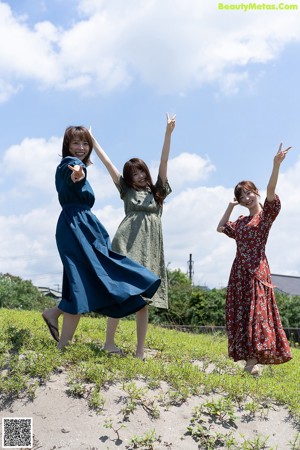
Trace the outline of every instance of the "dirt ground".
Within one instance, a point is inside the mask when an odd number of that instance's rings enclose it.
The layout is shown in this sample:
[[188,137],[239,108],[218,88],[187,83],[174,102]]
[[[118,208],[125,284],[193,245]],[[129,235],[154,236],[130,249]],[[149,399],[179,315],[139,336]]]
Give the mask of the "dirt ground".
[[[205,448],[200,442],[196,442],[191,436],[186,434],[194,408],[212,397],[208,396],[193,397],[179,406],[172,406],[167,409],[159,407],[160,417],[152,420],[145,407],[138,405],[127,421],[122,422],[123,416],[121,410],[124,405],[124,398],[125,394],[121,386],[115,385],[103,391],[105,402],[103,411],[99,414],[89,409],[86,399],[82,398],[78,399],[67,395],[67,374],[63,371],[52,377],[47,384],[38,388],[36,398],[31,402],[17,400],[7,408],[1,410],[1,417],[32,417],[33,421],[34,450],[98,450],[127,449],[138,448],[160,450],[189,450]],[[286,409],[274,405],[264,417],[257,413],[253,418],[241,411],[237,411],[236,428],[222,426],[218,424],[213,425],[212,431],[213,435],[218,431],[223,434],[233,431],[235,438],[242,442],[246,439],[250,440],[267,438],[266,447],[246,447],[250,448],[263,448],[283,450],[292,448],[291,441],[297,435],[298,429]],[[131,442],[134,436],[141,437],[153,430],[156,434],[156,439],[152,446],[134,446]],[[153,400],[158,393],[151,390],[149,401]],[[112,421],[109,427],[104,426],[107,420]]]

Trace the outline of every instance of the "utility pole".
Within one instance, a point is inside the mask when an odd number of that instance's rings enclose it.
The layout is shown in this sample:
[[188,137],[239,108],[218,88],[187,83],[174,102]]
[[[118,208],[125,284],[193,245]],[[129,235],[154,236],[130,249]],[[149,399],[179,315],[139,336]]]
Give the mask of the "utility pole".
[[193,280],[194,270],[193,268],[194,262],[192,259],[192,254],[190,254],[189,257],[189,259],[187,263],[188,265],[188,276],[192,283]]

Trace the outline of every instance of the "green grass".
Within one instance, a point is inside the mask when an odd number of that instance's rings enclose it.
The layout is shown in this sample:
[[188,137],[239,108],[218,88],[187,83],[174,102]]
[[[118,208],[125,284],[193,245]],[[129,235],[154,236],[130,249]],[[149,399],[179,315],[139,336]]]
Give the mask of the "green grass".
[[[134,321],[125,320],[121,322],[117,336],[117,342],[128,356],[124,358],[117,356],[110,357],[101,348],[105,338],[106,319],[85,317],[81,319],[75,336],[74,343],[61,352],[57,349],[39,312],[0,309],[0,388],[2,405],[21,397],[34,398],[37,387],[45,382],[62,367],[66,370],[69,376],[68,391],[70,395],[87,398],[90,407],[100,411],[105,401],[105,393],[104,388],[113,383],[121,383],[128,396],[128,401],[124,408],[124,416],[131,413],[138,402],[142,404],[145,393],[134,384],[141,379],[148,390],[158,388],[164,381],[169,389],[157,400],[165,406],[184,402],[189,396],[216,393],[224,395],[236,404],[248,404],[248,408],[255,410],[259,409],[259,405],[274,403],[284,405],[288,408],[296,421],[300,423],[300,352],[298,348],[292,348],[293,358],[289,363],[276,366],[268,366],[261,377],[255,378],[243,371],[241,366],[235,363],[227,357],[227,338],[219,334],[211,335],[201,335],[189,334],[150,325],[145,346],[152,351],[145,363],[133,357],[136,343]],[[151,413],[157,416],[158,412],[154,404]]]

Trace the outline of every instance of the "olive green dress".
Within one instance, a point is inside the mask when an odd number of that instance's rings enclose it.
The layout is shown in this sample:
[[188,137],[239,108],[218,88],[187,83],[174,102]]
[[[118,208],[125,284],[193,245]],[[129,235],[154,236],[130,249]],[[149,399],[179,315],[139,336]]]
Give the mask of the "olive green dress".
[[[160,308],[168,308],[168,295],[167,276],[164,258],[163,240],[161,218],[163,208],[157,204],[150,189],[144,190],[136,190],[128,186],[121,175],[119,181],[116,185],[120,193],[121,198],[124,202],[125,217],[120,224],[112,241],[112,247],[113,251],[120,253],[129,257],[147,268],[156,274],[161,280],[161,284],[157,291],[151,300],[151,305]],[[171,193],[171,189],[167,181],[164,187],[159,176],[156,185],[165,199]]]

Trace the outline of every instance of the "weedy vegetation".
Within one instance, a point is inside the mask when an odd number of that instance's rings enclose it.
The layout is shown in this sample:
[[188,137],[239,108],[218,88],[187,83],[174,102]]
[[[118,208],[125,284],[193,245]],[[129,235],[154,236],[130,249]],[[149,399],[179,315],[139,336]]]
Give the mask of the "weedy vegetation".
[[[111,385],[118,385],[122,393],[119,399],[119,417],[105,419],[105,426],[115,436],[111,440],[117,445],[122,439],[122,432],[138,408],[146,413],[153,423],[153,428],[143,431],[140,436],[133,435],[127,449],[153,449],[160,448],[172,449],[172,443],[164,441],[155,428],[155,422],[163,412],[172,407],[179,407],[192,397],[199,397],[199,404],[193,411],[182,439],[182,448],[217,449],[272,449],[268,444],[268,436],[257,435],[251,438],[238,434],[238,414],[242,413],[243,420],[267,420],[270,411],[278,405],[286,406],[295,425],[295,435],[290,437],[290,450],[300,449],[300,392],[299,388],[300,370],[300,350],[293,347],[293,358],[289,363],[277,366],[267,366],[259,377],[254,377],[244,372],[242,365],[235,363],[227,357],[227,341],[225,336],[219,333],[214,335],[185,333],[150,324],[146,344],[148,350],[145,362],[135,358],[136,333],[134,320],[123,320],[119,328],[117,339],[127,357],[109,356],[102,348],[105,336],[106,318],[83,317],[80,321],[74,342],[62,351],[58,351],[45,326],[39,311],[26,311],[0,308],[0,404],[1,410],[18,398],[25,398],[33,402],[38,388],[63,369],[68,377],[66,393],[75,398],[84,398],[91,409],[102,415],[106,401],[105,392]],[[186,438],[193,443],[194,447],[185,447]]]

